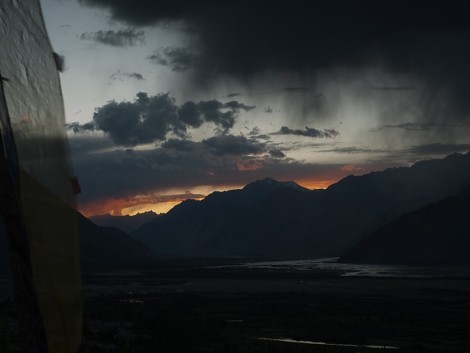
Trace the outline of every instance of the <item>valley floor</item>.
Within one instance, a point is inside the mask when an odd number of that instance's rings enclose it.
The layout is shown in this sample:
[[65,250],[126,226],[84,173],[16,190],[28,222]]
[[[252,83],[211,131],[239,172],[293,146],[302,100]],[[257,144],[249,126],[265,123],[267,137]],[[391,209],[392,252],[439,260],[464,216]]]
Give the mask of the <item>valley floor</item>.
[[[194,259],[190,260],[167,260],[137,268],[128,268],[124,270],[97,269],[85,271],[85,340],[81,352],[143,353],[152,352],[236,352],[258,353],[279,352],[376,352],[387,351],[414,352],[470,352],[470,278],[466,275],[415,277],[375,277],[347,276],[339,269],[314,269],[295,271],[290,268],[251,267],[241,266],[246,260],[224,260]],[[17,343],[10,324],[14,317],[11,303],[5,297],[0,305],[1,352],[14,352]]]

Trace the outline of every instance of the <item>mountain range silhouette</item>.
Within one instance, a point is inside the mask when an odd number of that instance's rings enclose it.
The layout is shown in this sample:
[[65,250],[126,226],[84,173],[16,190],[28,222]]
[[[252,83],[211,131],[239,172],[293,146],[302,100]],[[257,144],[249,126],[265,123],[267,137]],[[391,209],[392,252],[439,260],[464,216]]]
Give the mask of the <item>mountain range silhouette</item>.
[[239,190],[212,193],[201,201],[189,200],[183,202],[164,215],[140,227],[132,235],[159,255],[172,256],[242,256],[277,257],[340,256],[354,244],[401,215],[460,192],[470,186],[470,153],[450,155],[442,159],[418,162],[410,167],[393,168],[360,176],[349,176],[323,190],[308,190],[292,182],[278,182],[269,178],[256,181]]
[[[153,259],[157,256],[212,257],[259,257],[282,258],[328,256],[342,256],[339,261],[365,263],[470,263],[470,258],[466,254],[469,247],[470,181],[470,152],[466,154],[454,154],[441,159],[422,161],[409,167],[393,168],[360,176],[348,176],[324,190],[308,190],[291,181],[281,182],[268,177],[246,185],[243,189],[212,193],[201,201],[186,200],[164,215],[147,214],[135,219],[131,217],[100,217],[111,226],[101,227],[79,214],[82,260],[86,264],[115,263],[134,263]],[[0,262],[6,263],[6,247],[4,229],[0,227]],[[115,226],[128,226],[142,225],[130,235]],[[144,217],[152,219],[146,223]]]

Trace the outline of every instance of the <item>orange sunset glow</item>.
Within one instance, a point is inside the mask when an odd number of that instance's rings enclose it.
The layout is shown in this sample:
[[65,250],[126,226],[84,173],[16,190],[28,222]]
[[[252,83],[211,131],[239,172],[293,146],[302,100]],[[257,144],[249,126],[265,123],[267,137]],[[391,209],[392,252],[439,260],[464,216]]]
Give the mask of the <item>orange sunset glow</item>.
[[79,210],[82,214],[88,217],[98,215],[109,214],[117,216],[120,215],[133,215],[140,213],[151,211],[158,213],[165,213],[183,201],[189,199],[200,200],[209,194],[216,191],[226,191],[243,187],[238,185],[228,185],[226,186],[201,186],[195,187],[190,190],[177,190],[171,189],[161,193],[157,193],[150,191],[146,194],[141,194],[133,196],[100,200],[82,205]]
[[304,187],[312,190],[319,189],[325,189],[339,180],[333,179],[335,180],[302,180],[298,181],[298,184]]
[[152,211],[156,213],[165,213],[181,202],[187,199],[194,199],[198,200],[202,199],[204,195],[197,195],[200,197],[190,197],[189,195],[185,197],[176,195],[170,195],[166,198],[157,198],[147,197],[140,196],[124,198],[101,200],[83,205],[79,211],[87,217],[97,215],[110,214],[115,216],[126,215],[132,215],[145,212]]
[[[206,196],[213,192],[240,189],[245,185],[227,185],[225,186],[202,186],[193,188],[191,191],[184,191],[172,190],[161,194],[157,194],[150,192],[147,194],[141,194],[134,196],[101,200],[86,204],[80,207],[80,212],[87,217],[98,215],[109,214],[116,216],[125,215],[133,215],[150,211],[160,214],[167,212],[180,203],[188,199],[201,200]],[[336,175],[332,176],[324,176],[324,178],[318,178],[294,180],[298,184],[309,189],[324,189],[341,179],[345,175]],[[342,168],[341,171],[350,171],[350,168]]]

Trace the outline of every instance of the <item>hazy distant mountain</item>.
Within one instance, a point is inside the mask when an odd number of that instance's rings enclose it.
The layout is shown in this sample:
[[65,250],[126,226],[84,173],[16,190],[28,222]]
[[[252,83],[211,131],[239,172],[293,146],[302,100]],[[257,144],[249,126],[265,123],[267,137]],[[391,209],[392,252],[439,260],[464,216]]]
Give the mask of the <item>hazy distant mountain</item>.
[[119,229],[127,233],[133,232],[143,224],[151,221],[158,217],[159,215],[151,211],[147,212],[141,213],[131,216],[129,215],[123,216],[115,216],[107,214],[108,215],[100,215],[89,217],[91,221],[100,226],[109,227],[114,227]]
[[339,256],[353,243],[402,214],[439,200],[449,195],[453,195],[470,184],[470,153],[451,155],[443,159],[419,162],[409,168],[394,168],[361,176],[350,176],[324,190],[309,191],[292,182],[282,183],[267,178],[247,185],[244,189],[213,193],[201,201],[189,200],[182,203],[166,214],[140,227],[133,235],[147,245],[158,254],[192,256]]
[[470,263],[469,251],[470,247],[470,197],[449,197],[435,204],[430,204],[412,212],[403,215],[394,221],[379,229],[355,245],[340,258],[340,262],[361,263],[396,264],[455,264]]

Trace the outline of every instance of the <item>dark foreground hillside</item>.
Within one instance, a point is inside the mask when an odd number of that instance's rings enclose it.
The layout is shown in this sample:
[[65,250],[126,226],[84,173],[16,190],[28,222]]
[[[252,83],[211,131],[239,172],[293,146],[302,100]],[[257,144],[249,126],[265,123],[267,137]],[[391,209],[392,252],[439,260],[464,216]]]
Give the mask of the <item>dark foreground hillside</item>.
[[124,232],[114,227],[102,227],[98,226],[80,214],[79,219],[80,244],[81,248],[81,259],[84,264],[109,264],[132,263],[138,263],[150,259],[154,256],[153,252],[140,242],[134,239]]
[[340,258],[340,262],[361,263],[394,264],[470,264],[470,197],[449,197],[437,203],[428,205],[416,211],[408,213],[373,233],[348,251]]

